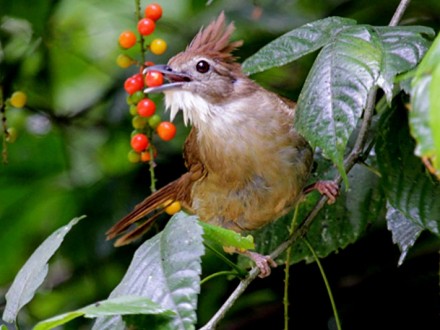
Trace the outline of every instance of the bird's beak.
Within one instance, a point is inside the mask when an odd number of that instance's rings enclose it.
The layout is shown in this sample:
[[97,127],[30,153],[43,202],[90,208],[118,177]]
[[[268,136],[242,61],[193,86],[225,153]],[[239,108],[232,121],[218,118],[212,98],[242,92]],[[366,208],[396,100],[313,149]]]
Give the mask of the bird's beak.
[[169,90],[175,89],[179,89],[188,82],[192,80],[191,75],[181,72],[174,71],[170,66],[166,65],[156,65],[145,68],[143,72],[145,74],[150,71],[154,71],[161,72],[169,82],[160,86],[146,88],[143,93],[158,93]]

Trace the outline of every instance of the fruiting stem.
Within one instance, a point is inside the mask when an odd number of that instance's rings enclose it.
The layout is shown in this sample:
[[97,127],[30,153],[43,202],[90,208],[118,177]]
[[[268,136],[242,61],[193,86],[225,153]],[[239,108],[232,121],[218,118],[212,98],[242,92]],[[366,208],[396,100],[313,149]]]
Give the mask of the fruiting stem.
[[[141,66],[142,68],[145,62],[146,51],[144,45],[144,39],[143,35],[139,33],[140,41],[141,59]],[[138,22],[142,17],[141,12],[141,7],[140,0],[135,0],[136,16]]]

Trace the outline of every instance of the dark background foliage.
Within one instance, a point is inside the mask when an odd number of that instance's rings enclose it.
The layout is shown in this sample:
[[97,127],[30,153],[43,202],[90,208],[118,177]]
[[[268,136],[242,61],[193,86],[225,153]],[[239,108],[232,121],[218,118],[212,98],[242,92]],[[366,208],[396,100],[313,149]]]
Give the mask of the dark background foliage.
[[[132,165],[127,160],[131,128],[122,83],[133,71],[119,69],[114,63],[118,53],[117,38],[122,29],[135,28],[134,1],[72,1],[62,0],[54,1],[0,0],[0,84],[6,97],[19,88],[29,95],[29,107],[25,110],[11,110],[6,113],[8,124],[17,128],[19,136],[16,142],[8,145],[8,164],[0,164],[0,305],[4,304],[4,294],[21,265],[44,238],[75,216],[86,214],[87,218],[74,228],[52,262],[52,267],[44,287],[21,316],[23,324],[30,326],[37,321],[106,297],[123,275],[137,245],[115,249],[103,234],[109,227],[149,193],[149,173],[146,165]],[[435,329],[439,327],[438,262],[439,239],[428,233],[422,234],[403,265],[397,268],[400,252],[393,242],[382,218],[370,225],[361,239],[322,261],[330,281],[344,329],[399,328]],[[208,5],[206,1],[158,1],[165,11],[155,36],[167,39],[170,49],[162,56],[152,56],[151,60],[160,64],[184,48],[198,29],[224,9],[229,20],[234,20],[237,28],[235,38],[244,40],[245,44],[236,54],[243,60],[278,36],[305,23],[329,16],[342,16],[373,25],[387,25],[399,1],[265,1],[217,0]],[[221,329],[245,329],[264,325],[277,329],[282,327],[283,267],[278,267],[270,278],[254,282],[221,324]],[[332,311],[317,265],[301,262],[291,267],[291,327],[298,329],[332,329]],[[296,100],[314,59],[315,53],[281,68],[253,75],[261,85]],[[156,170],[157,183],[159,187],[180,175],[184,169],[180,153],[187,130],[178,116],[178,137],[170,143],[157,142],[159,153]],[[199,321],[204,325],[237,283],[219,277],[203,285],[199,301]],[[436,0],[412,1],[401,24],[418,24],[433,27],[437,32],[440,24],[440,3]],[[209,253],[203,259],[203,275],[228,268]],[[69,329],[88,328],[87,321],[79,320],[65,326]]]

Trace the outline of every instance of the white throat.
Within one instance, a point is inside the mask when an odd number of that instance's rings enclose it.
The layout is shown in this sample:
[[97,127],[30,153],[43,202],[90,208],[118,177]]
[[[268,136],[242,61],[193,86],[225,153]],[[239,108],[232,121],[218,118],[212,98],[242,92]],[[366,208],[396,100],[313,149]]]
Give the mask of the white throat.
[[170,118],[172,122],[179,110],[182,110],[184,122],[185,125],[192,124],[199,128],[201,123],[202,124],[210,121],[215,113],[215,108],[204,99],[196,94],[188,91],[168,91],[164,92],[165,96],[165,105],[167,110],[170,109]]

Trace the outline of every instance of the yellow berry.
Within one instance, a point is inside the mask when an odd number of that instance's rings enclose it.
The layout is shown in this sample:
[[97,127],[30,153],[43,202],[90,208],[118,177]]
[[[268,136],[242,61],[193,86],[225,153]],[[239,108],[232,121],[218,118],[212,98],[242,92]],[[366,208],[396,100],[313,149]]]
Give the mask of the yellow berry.
[[181,203],[178,201],[172,201],[170,200],[163,204],[165,205],[169,205],[165,207],[165,212],[170,215],[173,215],[181,210]]
[[134,62],[134,61],[130,56],[123,54],[119,54],[116,60],[117,65],[122,68],[127,68],[131,66]]
[[17,91],[13,93],[10,99],[10,102],[13,107],[18,108],[23,108],[26,104],[27,100],[27,96],[24,92],[20,91]]
[[162,54],[166,51],[167,47],[167,43],[162,39],[158,38],[153,40],[152,41],[150,45],[150,50],[153,54],[160,55]]

